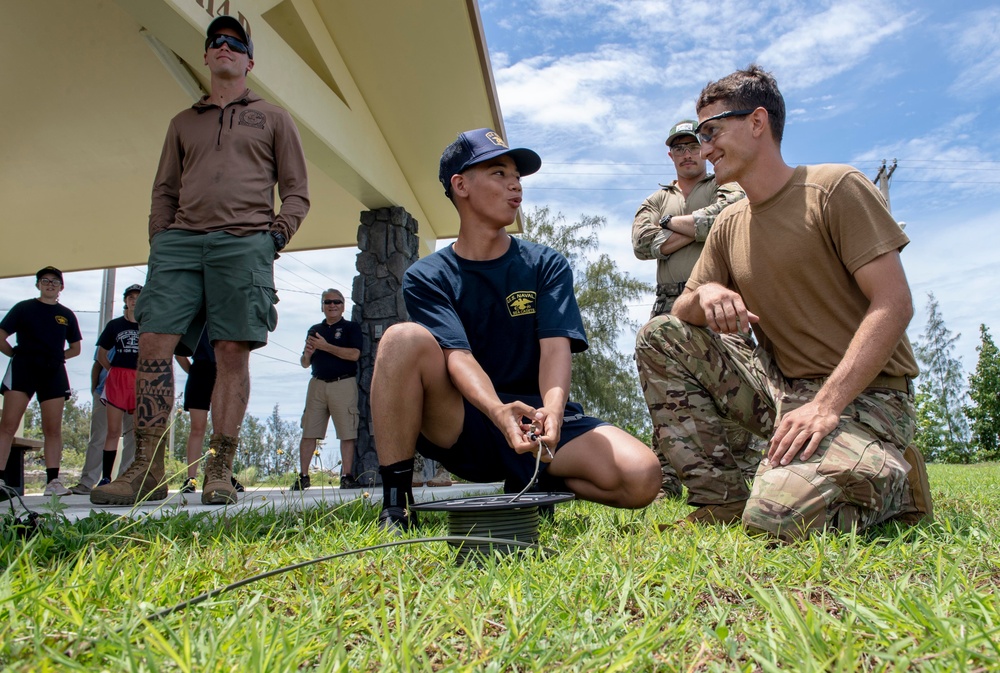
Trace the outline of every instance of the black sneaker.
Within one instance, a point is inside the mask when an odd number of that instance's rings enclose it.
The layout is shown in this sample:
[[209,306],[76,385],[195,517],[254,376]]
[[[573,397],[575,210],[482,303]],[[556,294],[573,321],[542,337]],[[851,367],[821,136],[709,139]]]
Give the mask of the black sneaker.
[[289,489],[291,491],[303,491],[311,486],[309,475],[298,475],[294,483]]
[[179,492],[182,493],[192,493],[196,492],[197,483],[195,478],[189,476],[185,481],[182,487]]
[[353,475],[348,474],[341,476],[340,483],[340,489],[360,489],[364,487],[362,485]]
[[409,512],[404,508],[396,506],[384,507],[379,516],[378,525],[380,529],[391,533],[397,536],[400,536],[412,528],[416,528],[418,524],[417,516],[415,512]]
[[236,492],[241,492],[239,493],[245,492],[245,487],[233,476],[231,480],[232,485]]

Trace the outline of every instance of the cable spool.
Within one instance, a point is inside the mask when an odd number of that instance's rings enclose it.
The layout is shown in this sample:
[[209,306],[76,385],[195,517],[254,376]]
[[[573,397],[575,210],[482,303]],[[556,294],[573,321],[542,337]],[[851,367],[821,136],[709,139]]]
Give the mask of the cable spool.
[[[503,494],[443,500],[411,505],[414,510],[448,512],[449,536],[457,538],[494,538],[534,544],[538,541],[539,507],[574,499],[573,493],[555,492],[534,492],[517,494]],[[459,539],[449,540],[448,545],[458,548],[457,565],[463,565],[469,558],[481,558],[491,556],[495,551],[508,555],[520,547],[502,542],[475,541]]]

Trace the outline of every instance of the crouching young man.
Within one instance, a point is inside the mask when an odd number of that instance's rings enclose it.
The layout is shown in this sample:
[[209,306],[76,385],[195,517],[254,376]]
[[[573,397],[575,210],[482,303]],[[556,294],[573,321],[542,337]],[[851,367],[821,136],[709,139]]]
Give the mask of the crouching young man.
[[[909,524],[933,513],[922,456],[912,446],[915,423],[912,379],[919,372],[905,330],[912,314],[911,296],[899,254],[908,241],[869,179],[852,167],[839,165],[787,166],[780,153],[786,107],[774,77],[754,64],[705,87],[697,103],[702,156],[714,165],[719,183],[738,182],[748,197],[721,212],[671,316],[656,316],[639,331],[636,350],[639,374],[654,424],[654,436],[688,488],[690,504],[697,507],[686,519],[695,523],[742,523],[750,530],[793,541],[821,529],[860,530],[894,517]],[[770,440],[750,489],[740,469],[741,455],[726,442],[729,422]],[[759,345],[740,337],[752,327]]]
[[[390,326],[379,343],[370,401],[384,494],[380,525],[388,529],[409,529],[412,476],[415,450],[463,478],[479,482],[504,480],[506,491],[517,492],[527,485],[535,469],[535,451],[542,451],[543,468],[538,486],[542,490],[570,490],[580,498],[618,507],[639,508],[651,502],[658,492],[660,475],[658,460],[649,448],[622,430],[583,413],[581,406],[569,401],[571,353],[587,349],[586,337],[573,289],[571,268],[565,258],[550,248],[510,237],[505,228],[513,223],[522,199],[521,177],[538,171],[542,161],[529,149],[510,149],[497,133],[487,128],[464,132],[441,156],[439,178],[461,218],[457,242],[415,263],[403,278],[404,299],[412,322]],[[529,438],[533,425],[539,441]]]

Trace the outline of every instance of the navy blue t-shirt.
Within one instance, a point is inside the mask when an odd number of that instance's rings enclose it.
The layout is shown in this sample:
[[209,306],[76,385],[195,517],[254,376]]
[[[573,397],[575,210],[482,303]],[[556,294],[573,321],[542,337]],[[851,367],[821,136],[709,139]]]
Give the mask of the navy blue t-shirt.
[[[330,345],[344,348],[351,348],[360,350],[362,346],[362,332],[359,324],[342,318],[331,326],[324,321],[309,328],[308,336],[318,332]],[[311,358],[311,370],[314,377],[324,380],[331,380],[348,375],[357,375],[357,362],[343,359],[324,351],[315,350]]]
[[589,346],[574,293],[572,272],[566,258],[547,246],[512,238],[508,252],[495,260],[473,261],[460,258],[450,246],[419,260],[403,276],[404,299],[411,320],[427,328],[443,348],[469,350],[491,380],[497,392],[519,395],[539,395],[540,338],[565,337],[570,339],[571,352],[582,352]]
[[[112,366],[127,369],[136,369],[139,349],[139,324],[131,321],[122,316],[109,321],[98,340],[98,345],[109,351],[109,360]],[[110,355],[111,350],[115,350],[113,356]]]
[[48,304],[37,299],[30,299],[15,304],[0,323],[0,328],[10,335],[16,334],[15,357],[26,357],[49,363],[63,363],[65,359],[65,344],[73,344],[81,341],[81,335],[76,317],[71,310],[59,304]]

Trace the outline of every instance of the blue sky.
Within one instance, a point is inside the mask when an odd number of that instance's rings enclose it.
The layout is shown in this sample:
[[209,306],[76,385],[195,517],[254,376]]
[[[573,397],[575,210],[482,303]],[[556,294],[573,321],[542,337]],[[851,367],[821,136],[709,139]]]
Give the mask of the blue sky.
[[[602,248],[632,275],[652,282],[655,264],[634,259],[629,240],[631,218],[642,199],[674,175],[663,141],[673,122],[695,116],[694,101],[703,85],[755,60],[776,75],[789,111],[782,153],[789,164],[833,162],[851,163],[873,178],[882,159],[899,160],[890,191],[893,212],[912,240],[902,255],[917,310],[908,333],[918,339],[926,321],[927,292],[935,292],[948,328],[962,335],[957,349],[968,372],[975,365],[979,323],[986,323],[996,339],[1000,318],[993,295],[1000,276],[1000,38],[1000,8],[989,2],[838,2],[698,0],[651,1],[481,0],[480,7],[509,143],[533,148],[543,157],[542,171],[524,180],[525,209],[546,205],[572,219],[582,214],[605,216],[608,226],[601,232]],[[284,254],[276,268],[281,323],[270,344],[252,356],[251,412],[263,418],[277,402],[285,419],[298,421],[309,374],[296,364],[307,326],[321,319],[319,293],[332,285],[350,296],[355,250]],[[78,312],[84,335],[84,355],[69,364],[72,385],[86,394],[91,349],[96,339],[100,272],[69,274],[62,302]],[[0,281],[0,310],[36,294],[31,278]],[[143,267],[118,270],[118,289],[144,279]],[[648,316],[651,295],[631,307],[636,321]]]

